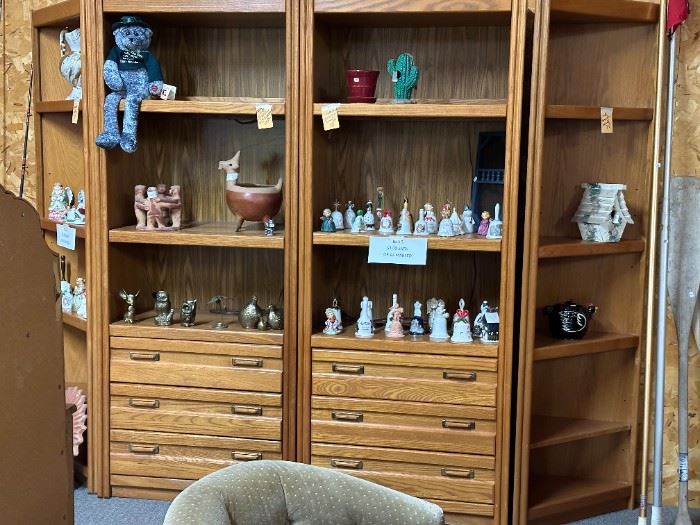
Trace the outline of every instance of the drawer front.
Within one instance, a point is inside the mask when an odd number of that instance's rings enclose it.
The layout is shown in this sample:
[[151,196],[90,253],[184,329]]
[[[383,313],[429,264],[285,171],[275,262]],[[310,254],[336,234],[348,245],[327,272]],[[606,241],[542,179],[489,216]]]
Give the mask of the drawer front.
[[193,433],[200,434],[276,440],[281,439],[281,407],[265,407],[253,404],[236,404],[175,400],[165,398],[112,396],[110,413],[111,427],[117,429],[147,430],[152,431]]
[[278,358],[216,354],[206,354],[133,349],[111,348],[110,380],[114,382],[137,383],[243,390],[281,393],[282,360]]
[[495,360],[474,358],[463,359],[441,356],[410,355],[405,358],[396,354],[388,354],[314,349],[313,354],[313,378],[312,391],[314,395],[358,398],[484,406],[491,407],[495,406],[497,374]]
[[[494,497],[494,472],[491,470],[463,467],[463,461],[456,461],[457,465],[438,465],[413,462],[409,451],[394,455],[388,453],[383,455],[376,450],[370,449],[363,452],[360,447],[354,447],[347,452],[340,447],[330,450],[317,446],[312,448],[312,463],[319,466],[337,469],[421,498],[436,498],[486,504],[492,504]],[[445,455],[446,462],[450,461],[449,455]]]
[[189,440],[189,436],[180,436],[180,439],[162,439],[157,434],[149,433],[148,438],[157,438],[145,440],[133,435],[131,441],[110,441],[110,474],[115,475],[146,476],[161,478],[198,479],[210,473],[235,463],[266,459],[280,460],[281,456],[277,444],[273,442],[250,440],[238,440],[238,447],[234,448],[215,447],[185,444]]

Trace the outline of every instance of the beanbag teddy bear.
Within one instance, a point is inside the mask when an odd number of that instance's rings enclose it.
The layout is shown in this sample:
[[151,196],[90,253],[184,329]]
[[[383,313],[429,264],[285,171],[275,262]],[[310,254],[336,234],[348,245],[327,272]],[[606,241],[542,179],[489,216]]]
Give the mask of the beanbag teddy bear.
[[[106,84],[111,91],[104,100],[104,130],[96,137],[96,145],[110,150],[118,145],[126,152],[131,153],[137,149],[137,135],[138,117],[141,101],[152,95],[157,95],[162,91],[163,81],[160,65],[149,49],[153,32],[149,25],[137,16],[124,16],[112,25],[116,46],[112,48],[104,64],[103,75]],[[118,108],[121,99],[125,99],[125,106],[122,131],[120,132],[118,118]]]

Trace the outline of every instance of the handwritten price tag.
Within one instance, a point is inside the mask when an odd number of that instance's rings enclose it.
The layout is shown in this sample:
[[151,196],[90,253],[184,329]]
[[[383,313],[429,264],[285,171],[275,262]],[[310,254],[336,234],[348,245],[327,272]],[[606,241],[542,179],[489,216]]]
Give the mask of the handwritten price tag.
[[73,102],[71,121],[72,124],[77,124],[79,119],[80,103],[80,99],[75,99]]
[[256,111],[258,127],[260,129],[268,129],[273,127],[272,110],[272,105],[265,103],[257,103],[256,106]]
[[76,230],[68,225],[62,224],[57,224],[57,242],[58,246],[71,250],[75,250],[76,238]]
[[412,265],[426,266],[427,262],[427,239],[423,238],[408,238],[397,236],[391,236],[385,237],[373,236],[369,238],[369,244],[368,263]]
[[335,129],[339,129],[340,125],[338,115],[338,109],[341,104],[327,104],[321,107],[323,125],[323,129],[327,131]]
[[613,108],[609,107],[600,107],[601,118],[601,134],[609,134],[613,133]]

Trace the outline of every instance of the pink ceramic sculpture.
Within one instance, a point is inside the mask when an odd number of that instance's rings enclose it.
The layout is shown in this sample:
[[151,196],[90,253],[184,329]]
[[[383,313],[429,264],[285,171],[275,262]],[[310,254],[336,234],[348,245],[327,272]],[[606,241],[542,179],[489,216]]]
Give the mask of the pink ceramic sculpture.
[[70,405],[74,405],[76,409],[72,416],[73,426],[72,425],[73,435],[73,455],[78,457],[80,444],[82,444],[84,440],[83,436],[86,429],[87,412],[86,397],[82,390],[74,386],[65,388],[65,402]]
[[168,190],[164,183],[157,186],[151,186],[147,188],[143,185],[135,185],[134,209],[137,221],[136,228],[140,230],[179,230],[181,226],[182,203],[180,186],[174,185]]

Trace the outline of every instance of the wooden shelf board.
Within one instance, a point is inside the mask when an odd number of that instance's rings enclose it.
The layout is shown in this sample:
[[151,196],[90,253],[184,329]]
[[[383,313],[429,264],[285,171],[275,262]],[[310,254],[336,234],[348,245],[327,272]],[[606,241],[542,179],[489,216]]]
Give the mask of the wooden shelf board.
[[87,332],[87,321],[73,314],[64,312],[62,313],[63,319],[63,323],[79,330],[83,332]]
[[284,231],[276,230],[274,236],[265,236],[263,230],[253,226],[236,233],[230,223],[204,223],[185,227],[180,230],[172,231],[157,231],[137,230],[135,226],[128,226],[109,230],[109,241],[113,243],[153,244],[161,245],[226,247],[271,249],[284,250]]
[[[256,115],[256,103],[270,103],[272,107],[272,114],[276,116],[283,116],[285,112],[285,100],[280,98],[270,98],[266,99],[260,98],[230,97],[185,97],[175,100],[165,100],[155,99],[142,101],[140,112],[149,113],[181,114],[228,115]],[[120,111],[124,111],[124,101],[122,100],[119,107]]]
[[[439,119],[462,118],[506,118],[507,102],[503,99],[445,100],[417,99],[415,103],[401,104],[394,103],[389,99],[378,99],[376,103],[340,103],[338,110],[338,115],[348,117],[375,117],[398,118],[434,118]],[[323,106],[328,103],[314,103],[314,115],[321,115]]]
[[486,344],[478,342],[461,344],[431,341],[428,336],[415,337],[407,336],[401,339],[387,338],[383,330],[379,330],[372,338],[358,338],[354,336],[355,325],[351,323],[340,335],[330,336],[320,333],[312,335],[310,345],[314,348],[337,349],[346,349],[370,351],[417,353],[486,357],[497,357],[499,344]]
[[553,516],[562,512],[571,512],[580,508],[611,501],[627,499],[631,492],[631,485],[625,482],[596,480],[576,479],[561,477],[533,477],[530,481],[528,519],[533,520],[545,518],[549,516]]
[[[566,105],[561,105],[551,104],[546,106],[545,117],[553,119],[583,119],[600,120],[600,107],[594,106]],[[613,107],[613,120],[650,121],[653,119],[653,108],[631,107]]]
[[[57,223],[46,218],[40,218],[40,224],[41,228],[45,231],[49,231],[56,232],[57,227]],[[68,224],[76,230],[76,237],[82,239],[86,238],[86,229],[84,225]]]
[[[420,236],[408,235],[399,237],[406,238],[427,238],[428,242],[428,249],[435,250],[470,251],[491,252],[500,252],[501,248],[501,240],[486,239],[475,234],[468,234],[463,236],[451,237],[439,237],[436,235],[431,235],[426,237]],[[347,230],[343,230],[330,233],[317,231],[313,233],[313,245],[320,245],[344,246],[365,247],[369,247],[369,238],[373,236],[384,236],[376,231],[367,233],[351,233]]]
[[62,28],[66,25],[79,25],[80,20],[80,0],[68,0],[32,11],[32,27],[60,27]]
[[630,423],[615,421],[603,421],[549,416],[533,415],[531,425],[532,433],[530,441],[530,448],[535,449],[612,434],[631,431]]
[[638,335],[595,332],[589,332],[580,340],[561,340],[546,336],[538,335],[535,342],[534,357],[535,361],[570,357],[611,351],[636,349],[640,343]]
[[538,254],[540,258],[579,257],[585,256],[608,255],[635,253],[640,253],[644,251],[645,247],[645,240],[641,239],[633,240],[625,240],[615,243],[604,243],[585,241],[577,239],[558,237],[540,237]]
[[[37,101],[34,106],[35,113],[57,113],[59,112],[72,113],[74,101],[72,100],[49,100],[45,101]],[[79,104],[80,109],[82,112],[82,100]]]
[[[145,312],[137,315],[135,324],[128,324],[122,321],[112,323],[109,330],[110,336],[166,339],[228,343],[267,344],[279,345],[283,344],[283,330],[272,330],[262,331],[255,329],[244,329],[238,324],[237,316],[225,315],[223,320],[230,325],[227,329],[219,330],[211,328],[211,323],[220,319],[219,315],[204,311],[196,315],[196,325],[192,327],[182,327],[179,323],[179,307],[177,307],[172,326],[161,327],[154,324],[154,311]],[[201,310],[207,310],[209,306],[205,303],[197,306]]]
[[605,0],[551,0],[551,21],[556,22],[642,22],[651,23],[659,20],[659,4],[651,1],[629,0],[619,0],[615,1]]
[[285,0],[257,0],[253,1],[247,0],[228,0],[224,3],[220,0],[150,0],[146,3],[139,0],[103,0],[103,9],[105,13],[120,13],[124,12],[143,13],[160,13],[164,12],[179,13],[210,13],[215,14],[234,13],[238,14],[251,13],[285,13]]

